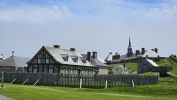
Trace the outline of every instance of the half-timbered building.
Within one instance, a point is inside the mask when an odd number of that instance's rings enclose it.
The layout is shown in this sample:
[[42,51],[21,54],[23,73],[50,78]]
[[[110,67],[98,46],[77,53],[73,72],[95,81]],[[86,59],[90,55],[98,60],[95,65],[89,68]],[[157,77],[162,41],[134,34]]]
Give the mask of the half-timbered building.
[[94,75],[97,71],[97,67],[92,65],[92,64],[79,53],[74,49],[76,48],[72,48],[69,50],[63,49],[58,45],[54,45],[53,47],[47,46],[43,46],[34,56],[27,64],[28,64],[28,72],[39,73],[52,73],[69,74],[73,74],[90,75]]

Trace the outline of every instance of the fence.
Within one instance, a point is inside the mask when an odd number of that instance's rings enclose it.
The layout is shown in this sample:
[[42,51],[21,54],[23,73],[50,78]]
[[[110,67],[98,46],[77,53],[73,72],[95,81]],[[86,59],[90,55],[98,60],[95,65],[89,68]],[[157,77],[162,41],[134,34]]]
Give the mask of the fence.
[[68,75],[56,74],[38,73],[4,73],[4,81],[10,83],[23,84],[42,85],[53,86],[72,87],[80,87],[81,82],[82,83],[82,87],[87,88],[97,88],[112,87],[116,87],[121,86],[119,87],[125,86],[132,86],[145,85],[154,84],[158,84],[158,76],[148,76],[130,75],[97,75],[90,77],[92,76],[74,75]]

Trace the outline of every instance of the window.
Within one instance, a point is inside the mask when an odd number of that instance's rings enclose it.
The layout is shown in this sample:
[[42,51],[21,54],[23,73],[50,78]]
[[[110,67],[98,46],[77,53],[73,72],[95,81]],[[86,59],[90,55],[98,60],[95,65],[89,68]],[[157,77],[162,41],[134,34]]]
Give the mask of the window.
[[49,64],[49,59],[46,59],[46,64]]
[[45,59],[38,59],[38,64],[44,64],[45,63]]
[[33,73],[37,73],[37,69],[38,71],[37,67],[34,67],[33,69]]
[[53,67],[49,67],[49,74],[52,74],[53,72]]
[[49,64],[49,59],[38,59],[38,64],[46,64],[44,63]]

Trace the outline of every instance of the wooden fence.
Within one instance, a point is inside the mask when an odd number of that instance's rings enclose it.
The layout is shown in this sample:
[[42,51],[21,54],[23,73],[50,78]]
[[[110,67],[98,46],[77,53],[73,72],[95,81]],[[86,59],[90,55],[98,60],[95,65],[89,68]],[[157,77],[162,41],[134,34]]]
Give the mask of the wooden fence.
[[145,85],[154,84],[158,84],[159,80],[159,77],[157,76],[148,76],[130,75],[96,75],[91,77],[91,76],[73,75],[52,74],[51,74],[43,73],[4,73],[4,81],[10,83],[21,84],[40,85],[54,86],[71,87],[80,87],[81,83],[83,88],[96,88],[113,87],[132,86]]

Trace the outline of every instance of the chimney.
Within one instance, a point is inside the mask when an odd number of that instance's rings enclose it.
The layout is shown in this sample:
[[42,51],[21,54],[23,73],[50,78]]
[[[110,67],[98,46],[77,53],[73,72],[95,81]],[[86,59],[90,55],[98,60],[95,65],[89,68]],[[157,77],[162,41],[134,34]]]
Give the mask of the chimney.
[[97,59],[97,52],[94,51],[92,57],[95,59]]
[[136,56],[140,54],[140,51],[138,50],[136,50]]
[[14,51],[12,51],[12,58],[14,55]]
[[60,48],[60,45],[53,45],[54,48]]
[[74,48],[70,48],[71,51],[76,51],[76,49]]
[[154,49],[157,54],[158,52],[158,48],[156,48]]
[[142,55],[146,54],[145,53],[145,48],[142,48],[141,51]]
[[87,59],[90,63],[91,59],[91,52],[87,52]]

